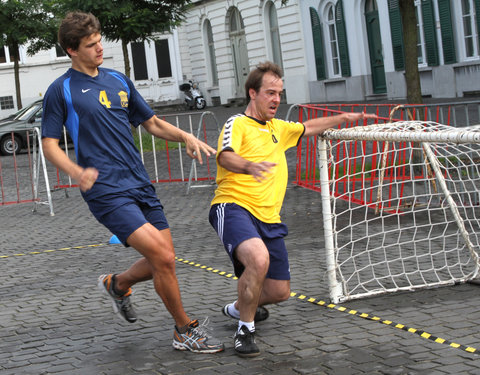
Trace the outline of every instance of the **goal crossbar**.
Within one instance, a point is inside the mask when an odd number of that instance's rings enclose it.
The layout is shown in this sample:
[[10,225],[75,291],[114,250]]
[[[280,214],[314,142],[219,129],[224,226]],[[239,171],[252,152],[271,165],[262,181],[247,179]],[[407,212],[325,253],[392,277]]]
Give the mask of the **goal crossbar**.
[[341,129],[328,129],[323,133],[322,138],[336,140],[353,140],[390,141],[403,142],[401,141],[424,142],[467,143],[480,143],[480,125],[476,125],[466,128],[456,128],[432,122],[407,121],[399,123],[392,123],[378,124]]

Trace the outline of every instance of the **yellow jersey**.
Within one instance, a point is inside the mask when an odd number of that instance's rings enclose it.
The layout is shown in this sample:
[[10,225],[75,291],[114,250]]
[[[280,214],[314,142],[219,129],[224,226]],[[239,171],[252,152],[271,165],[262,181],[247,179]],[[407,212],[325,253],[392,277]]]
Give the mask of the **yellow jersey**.
[[[258,219],[266,223],[281,223],[280,213],[284,198],[288,181],[288,170],[285,153],[287,149],[297,145],[305,130],[304,124],[296,122],[289,122],[277,119],[273,119],[265,123],[241,114],[233,116],[227,120],[221,132],[218,140],[216,189],[214,198],[211,204],[226,203],[235,203],[246,209]],[[265,179],[259,182],[251,175],[232,172],[218,165],[218,155],[227,150],[233,151],[245,159],[256,163],[264,161],[276,163],[275,167],[267,174]]]

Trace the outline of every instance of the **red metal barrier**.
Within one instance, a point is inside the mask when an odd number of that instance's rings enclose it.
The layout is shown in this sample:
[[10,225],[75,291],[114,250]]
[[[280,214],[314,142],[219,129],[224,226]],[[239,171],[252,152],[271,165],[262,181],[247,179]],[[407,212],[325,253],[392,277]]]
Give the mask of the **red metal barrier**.
[[[401,111],[393,113],[394,117],[390,118],[391,111],[398,105],[392,104],[332,104],[330,105],[300,105],[298,122],[302,122],[314,118],[331,116],[346,112],[362,112],[375,114],[379,117],[372,123],[383,123],[422,118],[424,120],[439,122],[440,119],[448,120],[442,123],[450,126],[451,114],[451,108],[447,106],[438,107],[404,106]],[[368,198],[361,193],[365,188],[365,179],[354,175],[342,177],[341,171],[357,171],[365,166],[365,158],[360,151],[366,149],[366,141],[354,141],[348,143],[348,146],[335,147],[335,160],[343,160],[342,165],[337,168],[335,178],[336,182],[335,189],[332,194],[336,196],[343,196],[347,189],[347,179],[351,190],[359,191],[358,196],[350,194],[350,200],[355,203],[375,207],[377,198],[373,196],[373,189],[371,189]],[[293,182],[298,185],[316,191],[320,191],[320,178],[317,163],[317,137],[309,137],[301,140],[297,148],[297,157],[295,178]],[[383,178],[385,182],[400,181],[408,181],[410,177],[405,161],[407,156],[404,150],[396,161],[391,160],[393,154],[387,152],[385,174]],[[377,157],[377,150],[383,150],[387,147],[385,142],[372,142],[370,165],[376,165],[379,161]],[[371,187],[373,182],[379,179],[378,173],[373,167],[369,177]],[[367,120],[361,122],[344,124],[338,127],[348,127],[367,125]],[[425,178],[421,172],[416,178]],[[395,162],[402,166],[396,168]],[[392,191],[388,191],[389,196],[392,197]],[[405,187],[401,185],[401,194]],[[406,142],[399,143],[402,147]],[[392,190],[393,184],[388,184]],[[386,210],[390,207],[382,207]]]
[[[2,156],[0,159],[0,184],[1,200],[0,205],[8,205],[38,201],[39,199],[34,197],[34,185],[32,168],[32,158],[30,140],[31,131],[27,131],[27,139],[26,156],[22,150],[22,154],[15,154],[9,156]],[[15,142],[13,133],[11,133],[12,140],[12,144]]]

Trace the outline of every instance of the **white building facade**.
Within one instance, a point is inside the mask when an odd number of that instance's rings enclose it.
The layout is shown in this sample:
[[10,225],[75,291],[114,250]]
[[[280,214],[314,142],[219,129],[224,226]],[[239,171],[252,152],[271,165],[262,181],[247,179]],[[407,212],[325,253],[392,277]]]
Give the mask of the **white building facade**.
[[[171,34],[163,35],[154,43],[131,43],[128,49],[132,67],[131,77],[139,90],[146,99],[157,102],[170,102],[181,101],[183,95],[177,87],[189,78],[197,81],[209,105],[226,104],[231,101],[245,98],[244,83],[248,72],[259,63],[270,59],[283,67],[287,103],[350,102],[372,100],[397,100],[406,98],[406,86],[404,74],[404,47],[398,0],[290,0],[283,7],[280,0],[198,0],[186,16],[186,21]],[[417,54],[423,96],[436,98],[454,98],[480,95],[480,56],[479,27],[480,0],[415,0],[417,15]],[[24,104],[43,96],[49,84],[70,66],[69,59],[54,49],[29,57],[21,48],[20,80]],[[4,48],[0,53],[0,116],[16,109],[14,86],[13,68],[8,49]],[[104,65],[124,72],[124,64],[120,45],[105,42]]]

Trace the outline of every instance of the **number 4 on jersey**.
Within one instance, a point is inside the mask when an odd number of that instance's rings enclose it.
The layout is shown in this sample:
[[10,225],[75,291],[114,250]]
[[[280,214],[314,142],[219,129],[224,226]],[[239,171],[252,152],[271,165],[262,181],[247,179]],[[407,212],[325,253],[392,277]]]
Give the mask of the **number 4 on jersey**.
[[100,103],[106,107],[107,108],[111,108],[111,102],[109,101],[105,90],[101,90],[103,91],[100,91],[99,98]]

